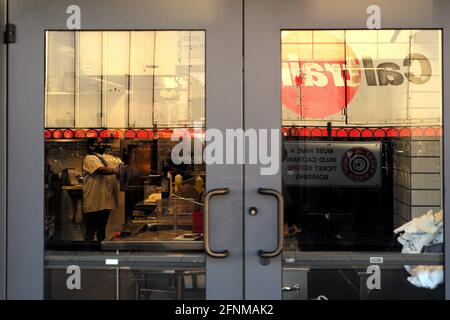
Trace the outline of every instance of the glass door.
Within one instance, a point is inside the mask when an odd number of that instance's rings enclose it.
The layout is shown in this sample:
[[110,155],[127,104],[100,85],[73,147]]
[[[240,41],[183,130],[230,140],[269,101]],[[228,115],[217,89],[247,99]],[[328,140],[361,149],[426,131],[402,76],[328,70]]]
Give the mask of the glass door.
[[[245,298],[250,299],[326,300],[349,299],[445,299],[444,268],[444,186],[446,165],[442,155],[449,149],[443,139],[445,107],[443,100],[443,34],[449,27],[436,15],[433,25],[447,28],[430,28],[431,21],[392,5],[382,6],[383,30],[368,30],[364,23],[369,2],[361,2],[361,14],[342,12],[340,4],[321,1],[315,6],[302,7],[302,2],[278,1],[247,1],[244,9],[245,23],[245,130],[256,129],[264,139],[259,141],[259,163],[245,165]],[[405,21],[417,21],[415,28],[400,28],[411,25]]]
[[9,46],[9,108],[8,263],[8,298],[83,299],[237,299],[243,298],[242,219],[242,165],[223,165],[205,161],[204,150],[210,139],[206,129],[222,130],[242,127],[241,56],[242,50],[241,1],[128,1],[79,1],[74,6],[68,1],[27,1],[10,1],[9,21],[17,26],[17,42]]

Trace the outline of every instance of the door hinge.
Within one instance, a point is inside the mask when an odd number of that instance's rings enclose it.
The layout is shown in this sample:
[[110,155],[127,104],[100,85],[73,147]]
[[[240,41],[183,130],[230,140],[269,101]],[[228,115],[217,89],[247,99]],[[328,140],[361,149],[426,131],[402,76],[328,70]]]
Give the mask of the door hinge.
[[16,43],[16,25],[12,24],[6,24],[5,28],[4,37],[4,42],[5,44],[9,44]]

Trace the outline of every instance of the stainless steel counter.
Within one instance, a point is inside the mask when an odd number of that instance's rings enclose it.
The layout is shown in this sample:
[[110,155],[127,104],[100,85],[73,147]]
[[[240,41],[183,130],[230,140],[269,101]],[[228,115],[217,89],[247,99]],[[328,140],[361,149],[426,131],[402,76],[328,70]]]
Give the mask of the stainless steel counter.
[[140,241],[120,240],[117,241],[103,241],[101,246],[103,250],[110,250],[133,251],[140,251],[153,252],[196,252],[201,252],[203,249],[203,241]]

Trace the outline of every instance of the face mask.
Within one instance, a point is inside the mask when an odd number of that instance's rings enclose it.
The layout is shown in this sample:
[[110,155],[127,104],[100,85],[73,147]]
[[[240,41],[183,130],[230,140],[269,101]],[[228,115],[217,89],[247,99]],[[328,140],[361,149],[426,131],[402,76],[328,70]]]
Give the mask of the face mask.
[[98,145],[94,147],[94,152],[100,154],[104,154],[106,148],[104,148],[106,147],[102,145]]

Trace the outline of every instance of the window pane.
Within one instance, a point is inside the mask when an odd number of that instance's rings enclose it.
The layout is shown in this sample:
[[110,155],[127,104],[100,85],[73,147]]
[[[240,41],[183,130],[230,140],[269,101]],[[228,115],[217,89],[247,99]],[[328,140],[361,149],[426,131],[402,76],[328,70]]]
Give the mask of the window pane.
[[[206,180],[205,165],[196,152],[204,148],[205,98],[205,31],[88,31],[58,32],[50,31],[46,33],[47,45],[45,148],[45,180],[46,298],[54,299],[203,299],[205,295],[203,243],[203,203]],[[171,154],[172,148],[180,141],[172,141],[172,137],[180,139],[186,135],[190,136],[192,153],[187,147],[184,156],[192,159],[191,163],[177,165]],[[83,290],[77,290],[76,269],[67,271],[68,267],[79,267],[83,274]],[[67,284],[68,273],[73,272],[73,283]]]
[[47,67],[46,96],[46,127],[72,127],[74,124],[74,112],[75,72],[75,36],[73,32],[55,32],[52,37],[47,38],[47,52],[48,50],[46,69]]
[[[290,289],[296,286],[301,290],[285,290],[284,299],[406,299],[443,299],[443,218],[442,185],[442,47],[440,30],[323,30],[319,31],[282,31],[282,99],[284,135],[283,166],[282,178],[285,203],[285,228],[283,286]],[[312,45],[311,56],[306,55],[306,45]]]
[[76,91],[77,105],[77,114],[76,112],[77,127],[87,128],[96,127],[102,127],[101,119],[102,87],[102,32],[77,32],[76,36],[78,40],[77,51],[78,75],[78,87]]

